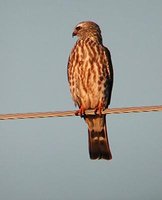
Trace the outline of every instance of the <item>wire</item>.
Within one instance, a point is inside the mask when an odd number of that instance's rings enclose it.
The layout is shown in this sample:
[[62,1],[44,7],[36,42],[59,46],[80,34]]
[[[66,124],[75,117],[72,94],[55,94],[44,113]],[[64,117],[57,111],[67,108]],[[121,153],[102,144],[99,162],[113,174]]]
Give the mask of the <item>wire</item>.
[[[58,117],[62,117],[75,116],[76,110],[72,110],[74,111],[66,111],[48,112],[40,112],[24,113],[6,114],[0,114],[0,120],[8,120],[25,119],[41,118]],[[162,111],[162,105],[157,105],[159,106],[150,106],[132,107],[114,108],[110,108],[106,109],[101,113],[103,114],[115,114],[132,113],[149,112],[157,111]],[[87,115],[94,115],[94,110],[86,110],[85,113]]]

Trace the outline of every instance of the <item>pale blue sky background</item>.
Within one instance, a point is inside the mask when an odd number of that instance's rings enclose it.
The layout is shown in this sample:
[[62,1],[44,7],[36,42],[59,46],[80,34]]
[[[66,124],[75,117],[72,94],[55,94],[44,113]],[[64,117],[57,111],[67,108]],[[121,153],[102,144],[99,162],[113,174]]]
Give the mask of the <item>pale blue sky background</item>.
[[[59,1],[51,0],[0,0],[0,113],[71,110],[74,106],[70,96],[67,78],[67,61],[70,51],[76,40],[71,37],[73,27],[79,22],[85,20],[93,20],[99,24],[102,30],[104,43],[111,51],[115,74],[115,79],[112,98],[111,107],[154,105],[162,104],[162,0],[122,0],[84,0],[80,1],[70,0]],[[93,161],[89,159],[88,146],[87,127],[83,120],[78,117],[22,120],[10,121],[0,121],[0,200],[64,200],[90,200],[103,200],[108,199],[113,200],[162,199],[162,112],[158,113],[151,113],[112,115],[107,116],[110,142],[113,156],[112,161]]]

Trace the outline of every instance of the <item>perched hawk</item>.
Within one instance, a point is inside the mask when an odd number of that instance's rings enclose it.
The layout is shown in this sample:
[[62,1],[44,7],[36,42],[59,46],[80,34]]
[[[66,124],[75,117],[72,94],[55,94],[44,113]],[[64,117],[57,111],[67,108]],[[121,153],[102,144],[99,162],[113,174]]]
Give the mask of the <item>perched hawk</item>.
[[[75,27],[72,35],[78,37],[78,39],[70,54],[68,62],[68,79],[70,87],[70,91],[74,102],[78,105],[79,109],[76,114],[83,116],[88,126],[89,144],[89,153],[91,159],[105,159],[109,160],[113,158],[112,157],[108,140],[107,130],[106,123],[106,115],[102,114],[102,111],[110,105],[111,94],[113,83],[113,69],[111,60],[111,56],[109,50],[103,45],[102,40],[101,31],[98,25],[91,21],[85,21],[81,22]],[[95,115],[85,115],[85,109],[95,109]]]

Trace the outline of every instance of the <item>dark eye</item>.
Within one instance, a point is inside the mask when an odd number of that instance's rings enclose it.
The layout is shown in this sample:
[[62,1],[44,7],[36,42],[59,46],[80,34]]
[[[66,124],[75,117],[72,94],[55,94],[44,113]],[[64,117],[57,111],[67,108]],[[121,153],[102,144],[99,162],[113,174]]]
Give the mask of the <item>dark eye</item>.
[[81,28],[81,26],[77,26],[76,29],[78,32]]

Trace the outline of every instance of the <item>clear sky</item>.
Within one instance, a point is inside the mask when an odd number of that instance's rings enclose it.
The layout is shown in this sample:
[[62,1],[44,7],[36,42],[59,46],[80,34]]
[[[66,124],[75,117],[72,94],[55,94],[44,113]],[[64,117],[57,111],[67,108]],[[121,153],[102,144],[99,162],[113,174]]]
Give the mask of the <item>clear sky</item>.
[[[84,0],[80,1],[72,0],[0,0],[0,113],[71,110],[75,109],[70,94],[67,79],[67,62],[70,51],[77,39],[71,37],[74,26],[79,22],[85,20],[92,20],[99,24],[102,31],[104,44],[109,47],[112,55],[115,77],[112,99],[110,107],[157,105],[162,104],[162,0],[156,0],[122,0]],[[78,117],[0,121],[0,200],[7,200],[71,200],[108,199],[113,200],[162,199],[162,112],[154,113],[111,115],[107,116],[107,121],[110,141],[113,157],[111,161],[100,160],[93,161],[89,159],[87,128],[83,120]]]

